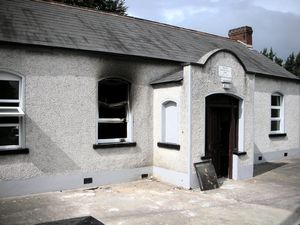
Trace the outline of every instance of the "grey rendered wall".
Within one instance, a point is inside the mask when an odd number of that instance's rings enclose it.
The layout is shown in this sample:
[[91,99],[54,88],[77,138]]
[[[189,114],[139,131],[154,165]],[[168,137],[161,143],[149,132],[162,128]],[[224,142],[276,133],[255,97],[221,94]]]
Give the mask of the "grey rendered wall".
[[[32,177],[50,175],[88,172],[117,170],[153,166],[153,129],[152,113],[153,91],[149,83],[162,75],[178,68],[178,64],[130,58],[104,55],[93,53],[37,47],[7,46],[1,43],[0,60],[0,70],[21,73],[25,78],[25,101],[26,145],[30,150],[29,155],[12,155],[0,156],[0,180],[22,180]],[[132,83],[131,100],[131,106],[133,114],[133,141],[137,142],[137,147],[105,149],[94,150],[92,146],[96,143],[97,128],[96,124],[97,118],[97,80],[110,76],[123,78],[128,80]]]
[[[240,142],[242,142],[243,149],[240,148],[239,151],[247,151],[247,156],[242,156],[234,160],[237,165],[236,171],[233,171],[236,175],[235,179],[241,179],[251,177],[253,173],[253,146],[254,140],[253,125],[254,113],[253,115],[254,97],[254,76],[252,75],[246,74],[242,66],[236,58],[231,54],[227,52],[218,52],[207,61],[204,67],[194,66],[192,68],[192,115],[192,166],[193,168],[193,163],[201,161],[201,156],[205,156],[205,97],[217,93],[222,93],[232,95],[240,99],[243,104],[244,120],[238,122],[243,123],[243,136]],[[218,75],[218,66],[226,66],[232,68],[232,87],[228,90],[223,89],[221,81]],[[194,169],[192,169],[191,185],[193,186],[197,183]],[[242,117],[241,110],[240,112],[240,118]]]
[[[155,88],[154,93],[154,107],[153,111],[154,115],[154,140],[153,144],[154,154],[154,164],[152,165],[172,170],[179,172],[187,172],[187,164],[188,166],[187,157],[187,143],[185,133],[187,132],[184,125],[185,119],[184,109],[182,108],[182,104],[185,100],[182,95],[182,86],[180,85],[162,86],[164,87]],[[163,148],[157,146],[157,142],[161,142],[161,130],[162,112],[161,114],[162,103],[169,100],[175,101],[177,104],[178,116],[177,120],[178,132],[178,143],[180,146],[180,150],[169,149]]]
[[[294,81],[281,80],[276,80],[257,76],[255,83],[255,163],[276,160],[284,157],[284,153],[288,153],[288,156],[300,155],[300,85]],[[284,131],[287,135],[284,137],[269,137],[270,129],[271,107],[271,93],[279,92],[283,95],[284,103]],[[261,155],[261,160],[258,159]]]

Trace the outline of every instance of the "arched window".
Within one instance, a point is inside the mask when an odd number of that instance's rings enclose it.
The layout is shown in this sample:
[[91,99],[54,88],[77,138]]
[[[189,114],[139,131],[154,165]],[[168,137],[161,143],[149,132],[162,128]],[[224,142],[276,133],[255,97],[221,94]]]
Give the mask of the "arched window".
[[23,138],[23,132],[22,126],[24,113],[23,110],[22,82],[22,78],[16,75],[8,74],[9,73],[0,72],[0,149],[8,149],[21,148],[23,144],[22,142]]
[[271,133],[283,133],[284,131],[284,112],[283,99],[283,95],[279,93],[275,93],[271,95]]
[[177,117],[178,119],[177,110],[177,103],[173,101],[167,101],[162,104],[162,138],[161,136],[162,142],[170,143],[174,143],[174,144],[178,143],[178,122]]
[[111,78],[109,79],[101,80],[98,84],[98,142],[121,142],[130,141],[130,131],[131,123],[130,119],[129,96],[130,84],[126,81],[119,79]]

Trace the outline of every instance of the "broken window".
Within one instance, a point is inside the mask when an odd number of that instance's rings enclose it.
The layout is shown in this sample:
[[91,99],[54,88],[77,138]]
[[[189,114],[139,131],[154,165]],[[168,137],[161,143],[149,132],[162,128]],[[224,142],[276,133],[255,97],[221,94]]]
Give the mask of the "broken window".
[[283,109],[283,97],[282,95],[278,93],[274,93],[271,97],[271,133],[282,133],[284,128]]
[[0,73],[0,149],[8,149],[17,148],[21,147],[22,143],[22,124],[24,113],[22,109],[22,98],[21,93],[22,83],[21,85],[22,79],[18,76],[5,73]]
[[100,81],[99,80],[98,87],[98,138],[99,142],[121,142],[128,141],[129,137],[129,87],[129,83],[123,80],[111,78]]

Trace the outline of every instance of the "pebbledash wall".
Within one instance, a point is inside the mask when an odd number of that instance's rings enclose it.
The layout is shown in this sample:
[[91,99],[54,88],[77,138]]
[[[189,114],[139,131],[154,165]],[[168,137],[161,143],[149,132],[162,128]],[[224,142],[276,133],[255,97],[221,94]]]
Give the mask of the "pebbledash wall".
[[[87,52],[33,46],[11,45],[1,45],[0,58],[0,71],[23,75],[25,84],[25,104],[26,142],[25,146],[29,149],[29,154],[21,155],[0,155],[0,196],[7,196],[83,187],[83,177],[93,177],[93,183],[88,186],[139,179],[142,173],[152,175],[153,167],[153,123],[152,116],[153,90],[149,83],[164,74],[181,68],[179,64],[152,60],[144,60],[139,58],[110,56]],[[118,77],[131,81],[131,96],[130,101],[133,120],[133,136],[132,141],[136,142],[136,147],[129,147],[102,149],[94,150],[92,145],[96,143],[97,135],[97,80],[108,77]]]
[[[254,76],[250,74],[246,74],[244,68],[234,54],[228,51],[221,51],[214,52],[206,62],[204,67],[196,66],[192,66],[191,71],[191,77],[192,89],[191,94],[192,104],[192,164],[199,161],[200,158],[205,155],[205,97],[218,93],[230,95],[238,99],[239,99],[239,148],[239,152],[247,152],[247,155],[241,156],[233,155],[233,179],[245,179],[253,176],[253,145],[254,139],[253,126],[254,116],[253,112],[254,102]],[[221,79],[218,74],[218,66],[231,67],[232,79],[231,89],[224,89],[222,85]],[[191,180],[191,186],[197,186],[197,178],[194,170],[192,167]]]
[[[189,151],[188,144],[188,133],[187,96],[182,83],[176,83],[174,84],[165,84],[154,87],[153,110],[153,137],[154,135],[153,144],[153,175],[159,179],[182,187],[189,188],[188,165],[189,165],[188,156]],[[160,147],[158,147],[158,142],[161,142],[162,134],[162,104],[168,101],[176,102],[177,108],[177,121],[174,121],[177,125],[178,144],[181,149],[171,149]]]
[[[29,154],[21,155],[0,155],[0,196],[10,196],[99,185],[140,179],[142,174],[154,175],[162,180],[187,188],[199,186],[192,163],[201,161],[201,156],[205,156],[205,98],[212,94],[221,93],[230,95],[239,99],[239,151],[248,153],[242,156],[233,155],[233,179],[244,179],[253,176],[253,164],[261,162],[256,159],[262,155],[263,161],[282,158],[287,151],[288,157],[300,154],[299,136],[300,102],[299,84],[292,81],[262,77],[254,74],[247,74],[237,57],[228,50],[215,51],[199,60],[204,66],[193,64],[183,66],[179,64],[161,60],[154,60],[125,56],[111,56],[97,53],[50,48],[16,45],[1,45],[0,58],[0,70],[15,73],[24,76],[25,88],[25,101],[26,145],[29,149]],[[131,93],[130,100],[133,122],[133,136],[132,141],[136,142],[136,147],[111,148],[94,150],[92,145],[96,143],[97,129],[97,81],[109,77],[118,77],[128,80],[131,84]],[[178,108],[178,139],[180,152],[156,146],[161,139],[161,104],[167,100],[176,101]],[[285,137],[270,138],[270,106],[272,92],[281,92],[284,98]],[[163,75],[183,68],[183,82],[152,87],[150,83]],[[219,65],[232,68],[232,87],[227,90],[223,88],[218,72]],[[84,185],[82,180],[86,177],[93,177],[93,183]]]
[[[298,82],[282,79],[272,79],[257,76],[255,80],[255,99],[254,103],[255,117],[255,125],[254,162],[259,163],[281,159],[285,157],[292,157],[296,155],[300,156],[300,130],[299,126],[300,116],[300,87]],[[271,101],[271,95],[274,93],[280,93],[283,98],[283,107],[282,109],[284,125],[282,136],[269,136],[270,132],[271,110],[270,111]]]

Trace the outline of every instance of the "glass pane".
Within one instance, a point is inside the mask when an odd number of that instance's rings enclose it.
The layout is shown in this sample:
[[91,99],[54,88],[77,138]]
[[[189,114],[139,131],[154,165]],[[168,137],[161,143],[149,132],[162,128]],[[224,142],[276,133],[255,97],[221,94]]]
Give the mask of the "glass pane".
[[107,103],[116,103],[127,102],[128,100],[128,91],[129,85],[123,81],[118,79],[107,79],[100,82],[99,81],[98,90],[98,99],[100,102]]
[[271,100],[271,105],[274,106],[280,106],[281,104],[280,99],[282,98],[280,96],[276,96],[272,95]]
[[114,105],[110,105],[104,104],[99,103],[99,118],[126,118],[126,114],[127,110],[126,111],[127,105],[127,104]]
[[12,99],[16,100],[19,99],[19,81],[12,81],[0,80],[0,99]]
[[14,103],[10,102],[0,102],[0,108],[1,106],[4,107],[2,106],[7,107],[18,107],[19,105],[19,103],[13,102]]
[[105,139],[122,138],[126,138],[127,136],[127,123],[99,123],[98,126],[98,139]]
[[14,108],[8,108],[10,109],[4,108],[0,108],[0,113],[19,113],[18,109]]
[[271,131],[280,131],[280,121],[271,121]]
[[13,145],[19,145],[19,139],[18,134],[19,136],[19,130],[17,126],[12,126],[14,127],[0,127],[0,146]]
[[271,109],[271,117],[273,118],[275,118],[278,117],[276,118],[280,117],[280,109]]
[[19,118],[17,117],[0,117],[0,124],[18,124],[19,122]]

